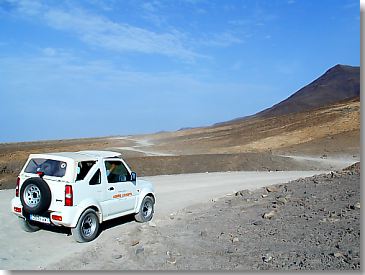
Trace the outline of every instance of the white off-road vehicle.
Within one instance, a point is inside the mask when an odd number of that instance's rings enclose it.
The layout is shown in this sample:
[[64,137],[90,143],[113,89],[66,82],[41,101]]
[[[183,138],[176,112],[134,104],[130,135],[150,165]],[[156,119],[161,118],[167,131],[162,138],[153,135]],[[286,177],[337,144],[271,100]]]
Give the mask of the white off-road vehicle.
[[17,178],[16,195],[11,201],[12,212],[18,216],[22,228],[29,233],[39,230],[41,224],[69,227],[74,237],[77,242],[87,242],[95,239],[98,233],[100,223],[115,218],[135,213],[135,219],[139,222],[146,222],[151,220],[154,212],[155,196],[153,185],[145,180],[137,179],[136,173],[132,172],[119,153],[107,151],[80,151],[76,152],[50,153],[46,154],[31,154]]

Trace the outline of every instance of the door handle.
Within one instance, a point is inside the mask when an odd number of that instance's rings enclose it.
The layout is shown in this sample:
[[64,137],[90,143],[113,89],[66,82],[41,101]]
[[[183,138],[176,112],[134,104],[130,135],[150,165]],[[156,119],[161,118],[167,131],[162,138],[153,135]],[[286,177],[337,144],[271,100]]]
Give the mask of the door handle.
[[112,187],[108,188],[109,191],[113,191],[114,189],[114,187]]

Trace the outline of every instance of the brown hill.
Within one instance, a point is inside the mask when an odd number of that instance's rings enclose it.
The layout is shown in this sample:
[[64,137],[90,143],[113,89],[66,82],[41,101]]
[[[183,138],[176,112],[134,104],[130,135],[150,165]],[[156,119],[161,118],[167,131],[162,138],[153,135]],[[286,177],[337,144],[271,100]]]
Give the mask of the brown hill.
[[301,89],[283,101],[271,107],[256,114],[256,116],[273,116],[306,111],[325,106],[347,99],[349,99],[360,96],[360,67],[356,67],[343,65],[336,65],[323,74],[323,75],[311,83]]
[[360,100],[358,97],[349,100],[345,100],[338,103],[304,112],[266,117],[254,117],[244,120],[237,121],[227,124],[168,133],[144,136],[155,143],[154,149],[175,154],[235,153],[250,152],[278,151],[282,152],[286,150],[309,153],[324,154],[331,152],[337,153],[346,152],[350,154],[358,152],[360,144]]
[[344,65],[338,64],[328,70],[320,77],[296,92],[284,100],[271,107],[250,116],[242,117],[228,121],[215,124],[216,126],[223,125],[242,120],[249,119],[253,117],[268,117],[302,112],[330,105],[334,103],[360,96],[360,67]]

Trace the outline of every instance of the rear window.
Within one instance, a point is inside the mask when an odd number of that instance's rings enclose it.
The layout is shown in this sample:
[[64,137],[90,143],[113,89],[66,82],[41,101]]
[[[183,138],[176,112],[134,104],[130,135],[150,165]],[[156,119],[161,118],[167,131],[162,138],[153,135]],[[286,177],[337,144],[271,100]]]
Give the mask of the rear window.
[[77,176],[76,181],[83,180],[93,166],[96,162],[97,161],[83,161],[78,163]]
[[56,160],[39,158],[35,158],[30,160],[25,169],[26,174],[27,173],[31,173],[35,174],[38,172],[42,172],[45,174],[43,175],[58,177],[63,177],[65,174],[67,166],[67,163],[65,162],[60,161]]

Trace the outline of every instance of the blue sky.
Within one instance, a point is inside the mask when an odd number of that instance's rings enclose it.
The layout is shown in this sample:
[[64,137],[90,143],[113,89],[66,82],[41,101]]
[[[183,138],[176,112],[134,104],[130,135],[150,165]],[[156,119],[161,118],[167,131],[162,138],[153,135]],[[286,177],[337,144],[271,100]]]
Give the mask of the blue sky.
[[207,125],[253,114],[284,99],[325,72],[329,68],[339,63],[358,66],[360,62],[360,3],[354,0],[220,0],[112,1],[93,0],[85,1],[24,1],[0,0],[0,107],[1,127],[0,142],[7,142],[149,133],[159,131]]

